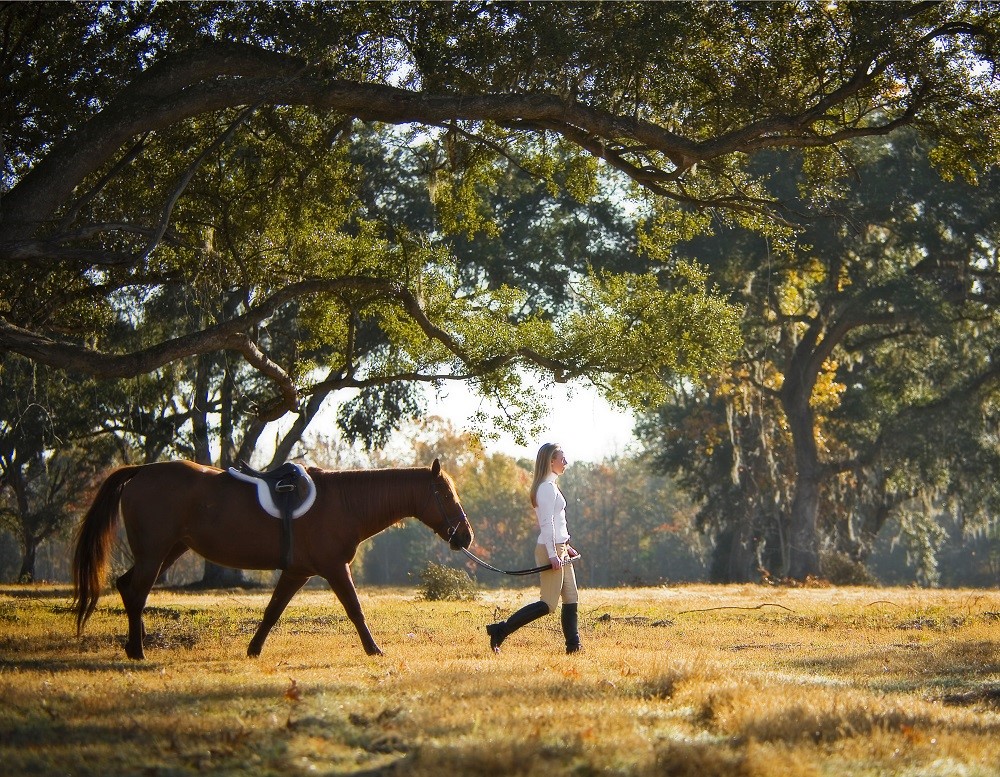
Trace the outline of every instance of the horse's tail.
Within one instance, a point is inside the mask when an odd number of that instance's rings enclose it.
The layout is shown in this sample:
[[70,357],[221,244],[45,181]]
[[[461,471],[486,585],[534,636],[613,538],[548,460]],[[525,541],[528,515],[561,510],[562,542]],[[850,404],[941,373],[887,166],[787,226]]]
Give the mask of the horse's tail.
[[139,472],[143,465],[132,465],[118,468],[107,478],[98,491],[78,530],[73,559],[74,603],[76,611],[77,633],[81,634],[86,623],[96,607],[105,582],[120,498],[124,485]]

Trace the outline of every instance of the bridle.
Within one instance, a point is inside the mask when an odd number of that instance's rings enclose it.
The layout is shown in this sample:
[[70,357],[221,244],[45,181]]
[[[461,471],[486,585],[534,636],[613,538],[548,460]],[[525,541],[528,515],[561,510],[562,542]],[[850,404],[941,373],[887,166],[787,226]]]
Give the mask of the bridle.
[[445,509],[441,496],[437,482],[432,482],[432,492],[436,501],[440,515],[448,527],[449,531],[446,539],[450,544],[459,528],[464,524],[468,526],[467,514],[460,507],[460,515],[457,522],[453,522]]
[[[503,570],[491,565],[478,557],[466,548],[462,547],[461,551],[478,565],[482,567],[498,573],[514,576],[523,576],[551,570],[551,564],[520,570]],[[467,516],[463,509],[457,523],[452,522],[444,506],[437,483],[432,481],[432,491],[441,516],[449,528],[447,540],[450,544],[459,527],[464,523],[468,525]],[[563,563],[571,563],[581,556],[577,555]]]

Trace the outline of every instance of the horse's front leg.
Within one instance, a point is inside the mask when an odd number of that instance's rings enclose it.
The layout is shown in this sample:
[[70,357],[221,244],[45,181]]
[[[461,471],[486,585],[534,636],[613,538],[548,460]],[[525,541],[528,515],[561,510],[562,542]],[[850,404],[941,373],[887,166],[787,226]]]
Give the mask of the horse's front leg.
[[349,564],[344,564],[343,567],[338,567],[326,578],[343,606],[347,615],[356,628],[365,650],[368,655],[383,655],[382,651],[374,640],[368,628],[357,594],[351,573]]
[[282,571],[260,623],[249,645],[247,652],[248,657],[256,657],[260,655],[264,643],[270,631],[280,617],[289,602],[308,580],[308,576],[303,577],[290,574],[286,571]]

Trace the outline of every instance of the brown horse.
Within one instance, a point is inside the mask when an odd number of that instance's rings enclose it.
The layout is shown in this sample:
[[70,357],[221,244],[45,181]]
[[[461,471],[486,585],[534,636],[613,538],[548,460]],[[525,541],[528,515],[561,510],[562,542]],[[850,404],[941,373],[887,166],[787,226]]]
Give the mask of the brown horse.
[[[102,484],[79,529],[73,565],[78,635],[95,609],[105,582],[119,506],[135,564],[116,581],[128,618],[127,655],[133,659],[144,659],[142,614],[153,582],[189,549],[218,564],[234,568],[267,570],[281,567],[281,521],[268,515],[257,503],[256,488],[216,468],[181,460],[117,468]],[[324,577],[337,595],[369,655],[382,654],[366,624],[349,567],[361,542],[405,517],[417,517],[456,550],[469,547],[474,536],[451,479],[435,460],[431,467],[358,471],[327,471],[309,468],[316,487],[316,501],[308,512],[293,521],[294,551],[291,564],[282,571],[262,620],[248,647],[248,656],[259,656],[268,634],[295,593],[315,574]]]

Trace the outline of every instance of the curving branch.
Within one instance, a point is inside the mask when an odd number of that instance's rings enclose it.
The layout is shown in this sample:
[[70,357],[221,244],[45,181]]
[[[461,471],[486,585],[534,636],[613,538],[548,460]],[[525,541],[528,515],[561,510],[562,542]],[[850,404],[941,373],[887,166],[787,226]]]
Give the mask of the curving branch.
[[177,202],[205,160],[213,153],[223,146],[260,106],[262,101],[256,103],[242,110],[239,114],[222,133],[209,144],[190,164],[164,205],[160,221],[142,253],[138,258],[139,262],[145,261],[157,247],[167,232],[172,214]]
[[296,410],[298,406],[299,393],[293,381],[285,370],[267,356],[258,345],[247,335],[241,333],[231,336],[228,342],[228,346],[242,354],[248,363],[275,383],[278,387],[279,395],[275,400],[259,410],[258,415],[260,420],[266,422],[276,420],[287,412]]
[[[695,201],[676,184],[697,164],[739,153],[752,153],[771,148],[831,146],[855,137],[884,134],[915,119],[926,98],[919,88],[912,90],[905,108],[860,125],[839,122],[827,132],[819,128],[844,105],[871,91],[902,53],[889,52],[857,69],[838,86],[818,95],[798,113],[768,115],[708,138],[687,137],[636,115],[625,115],[550,92],[424,93],[382,84],[340,79],[300,58],[244,44],[214,42],[165,58],[144,71],[90,119],[55,143],[41,160],[5,196],[0,220],[0,259],[29,262],[94,261],[94,252],[74,253],[52,236],[43,234],[60,209],[66,208],[82,181],[108,164],[123,147],[134,146],[137,138],[204,113],[266,105],[303,105],[333,113],[339,122],[347,119],[455,127],[457,122],[492,123],[505,127],[556,132],[615,167],[652,192],[694,204],[753,209],[774,207],[774,203],[742,201],[737,194],[705,202]],[[957,27],[934,31],[931,43],[945,35],[971,35],[976,31]],[[103,262],[121,263],[127,259],[119,255]],[[658,154],[664,164],[649,161]]]
[[[230,320],[126,354],[113,354],[71,343],[59,341],[20,327],[0,317],[0,349],[17,353],[43,364],[105,379],[126,378],[151,372],[169,363],[192,356],[225,350],[237,351],[257,370],[276,384],[277,398],[258,410],[262,420],[272,420],[297,408],[300,397],[336,388],[359,387],[402,380],[431,382],[444,379],[464,380],[483,375],[519,360],[551,370],[557,381],[584,374],[585,367],[565,363],[525,348],[480,360],[473,358],[458,340],[431,320],[422,307],[416,295],[397,281],[381,278],[355,276],[333,279],[310,279],[285,286]],[[286,371],[269,357],[250,334],[259,324],[272,316],[284,305],[309,295],[362,293],[374,300],[379,298],[399,304],[429,338],[443,345],[466,369],[445,373],[409,373],[377,378],[356,378],[352,368],[300,391]]]

